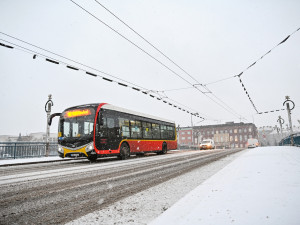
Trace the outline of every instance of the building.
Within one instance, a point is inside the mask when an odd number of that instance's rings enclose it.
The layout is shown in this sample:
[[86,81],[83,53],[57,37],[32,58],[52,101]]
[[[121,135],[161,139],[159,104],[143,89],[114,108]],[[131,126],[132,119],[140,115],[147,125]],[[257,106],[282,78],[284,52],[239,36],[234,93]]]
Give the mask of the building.
[[188,127],[189,128],[181,128],[178,133],[178,144],[182,146],[189,146],[193,145],[192,142],[192,128]]
[[179,146],[197,146],[205,139],[213,139],[217,148],[243,148],[247,147],[247,140],[251,138],[257,138],[258,134],[256,126],[252,123],[240,123],[228,122],[224,124],[214,125],[198,126],[181,128],[178,133],[178,142]]

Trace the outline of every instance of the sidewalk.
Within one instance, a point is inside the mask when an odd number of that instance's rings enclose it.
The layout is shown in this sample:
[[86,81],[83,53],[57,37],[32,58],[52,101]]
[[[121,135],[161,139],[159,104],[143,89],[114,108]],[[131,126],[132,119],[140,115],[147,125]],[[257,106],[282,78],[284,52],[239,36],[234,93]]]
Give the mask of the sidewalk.
[[300,147],[283,147],[263,147],[252,149],[246,152],[230,164],[199,186],[150,223],[151,225],[180,224],[188,225],[201,224],[244,224],[257,224],[283,225],[287,224],[292,225],[300,224]]
[[15,165],[28,164],[45,163],[49,162],[64,161],[74,160],[75,159],[68,158],[64,158],[64,159],[57,156],[51,156],[47,157],[43,157],[29,158],[11,159],[4,159],[0,160],[0,167],[3,166],[10,166]]

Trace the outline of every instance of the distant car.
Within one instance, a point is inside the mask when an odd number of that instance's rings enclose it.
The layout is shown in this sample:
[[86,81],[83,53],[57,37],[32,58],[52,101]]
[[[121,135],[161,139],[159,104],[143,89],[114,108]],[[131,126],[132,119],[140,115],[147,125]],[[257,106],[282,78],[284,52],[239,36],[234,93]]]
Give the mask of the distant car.
[[215,149],[215,145],[213,140],[211,139],[206,139],[202,141],[199,147],[200,147],[200,150],[205,149]]
[[254,148],[259,146],[259,143],[257,139],[251,138],[250,140],[249,138],[247,144],[248,148]]

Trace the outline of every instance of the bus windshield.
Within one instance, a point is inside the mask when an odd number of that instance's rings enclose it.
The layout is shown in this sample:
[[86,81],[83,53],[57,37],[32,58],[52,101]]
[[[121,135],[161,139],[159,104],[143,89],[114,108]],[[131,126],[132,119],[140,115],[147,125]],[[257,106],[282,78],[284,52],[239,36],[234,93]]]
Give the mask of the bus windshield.
[[80,109],[65,111],[62,115],[60,119],[59,132],[59,139],[62,140],[66,138],[72,138],[79,139],[87,137],[93,137],[95,110],[91,108],[86,108],[88,109]]

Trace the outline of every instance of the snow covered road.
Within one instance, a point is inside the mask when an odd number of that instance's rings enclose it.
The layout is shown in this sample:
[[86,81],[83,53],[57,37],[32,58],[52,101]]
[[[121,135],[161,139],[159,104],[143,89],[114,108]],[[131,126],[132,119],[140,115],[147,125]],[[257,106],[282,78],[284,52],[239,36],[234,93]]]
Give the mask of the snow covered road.
[[[57,168],[49,165],[49,171],[43,166],[43,171],[30,171],[31,166],[27,168],[24,172],[12,167],[9,175],[4,174],[9,168],[0,168],[1,173],[0,180],[0,202],[1,206],[0,215],[0,224],[13,224],[11,223],[23,224],[27,223],[32,224],[40,223],[45,224],[61,224],[84,215],[113,205],[128,197],[160,184],[215,161],[216,161],[238,151],[236,150],[216,150],[212,151],[194,151],[171,153],[162,156],[142,157],[130,160],[121,161],[117,160],[92,164],[88,163],[79,163],[57,164]],[[32,165],[32,168],[38,168],[37,165]],[[113,212],[118,215],[118,210]],[[59,165],[64,166],[61,169]]]

